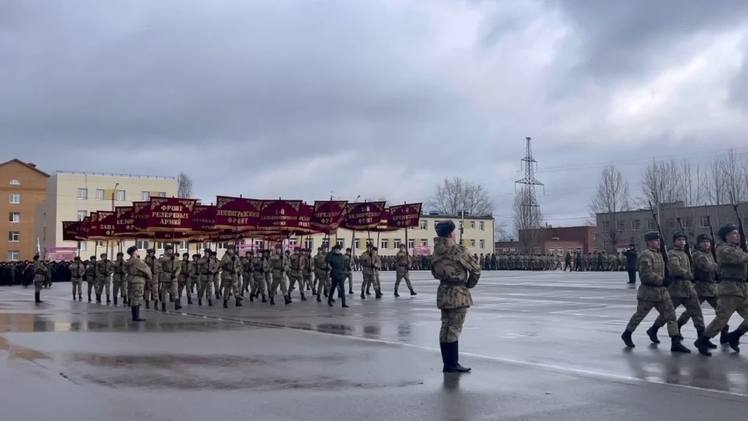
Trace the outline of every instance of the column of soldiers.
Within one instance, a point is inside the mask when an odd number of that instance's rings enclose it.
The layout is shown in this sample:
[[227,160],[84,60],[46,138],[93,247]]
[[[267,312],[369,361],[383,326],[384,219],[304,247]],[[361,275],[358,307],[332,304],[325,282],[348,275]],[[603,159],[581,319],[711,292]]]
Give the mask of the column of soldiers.
[[[691,257],[686,251],[688,240],[686,233],[676,233],[673,237],[673,246],[664,259],[660,249],[662,240],[658,232],[649,232],[644,236],[648,248],[640,253],[637,264],[637,268],[641,282],[637,295],[638,306],[621,337],[627,348],[635,348],[631,335],[653,307],[659,314],[653,325],[646,331],[651,343],[660,344],[657,334],[660,327],[666,326],[671,342],[671,353],[690,353],[689,349],[682,345],[681,329],[690,319],[696,330],[698,338],[694,344],[702,355],[711,356],[710,349],[718,348],[710,339],[719,334],[721,344],[730,346],[735,352],[739,352],[739,340],[748,330],[748,291],[745,283],[748,278],[748,254],[741,248],[738,227],[729,223],[719,229],[720,244],[714,251],[711,238],[705,235],[698,235],[696,247]],[[700,308],[705,301],[716,311],[716,316],[707,326]],[[738,328],[730,333],[728,324],[730,317],[736,312],[744,319]],[[685,310],[677,318],[676,309],[682,306]]]
[[573,253],[569,252],[565,255],[549,253],[545,254],[507,253],[480,255],[473,256],[479,263],[482,270],[517,270],[540,271],[562,270],[579,271],[624,271],[626,266],[625,256],[621,253],[608,253],[604,251],[594,253],[577,251]]

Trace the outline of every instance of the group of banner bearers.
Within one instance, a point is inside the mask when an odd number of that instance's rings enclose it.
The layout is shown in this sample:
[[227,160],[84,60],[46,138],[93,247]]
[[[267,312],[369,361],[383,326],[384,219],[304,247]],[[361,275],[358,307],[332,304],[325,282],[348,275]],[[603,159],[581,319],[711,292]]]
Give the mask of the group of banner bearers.
[[[634,348],[632,334],[651,309],[655,308],[660,315],[646,332],[652,342],[658,345],[657,331],[665,324],[672,342],[670,350],[674,353],[691,353],[682,343],[681,328],[691,319],[699,337],[694,344],[702,355],[711,356],[710,350],[718,347],[710,340],[720,333],[720,343],[731,347],[735,352],[739,352],[739,340],[748,330],[748,254],[741,220],[738,225],[728,224],[720,228],[718,234],[722,243],[715,249],[712,237],[705,235],[698,235],[696,249],[691,255],[688,245],[688,239],[685,233],[676,233],[673,237],[673,248],[666,253],[660,232],[649,232],[644,236],[648,248],[639,255],[638,270],[642,284],[637,293],[638,306],[621,337],[627,347]],[[716,317],[706,326],[700,305],[705,301],[715,309]],[[737,329],[729,333],[728,321],[736,311],[744,319]],[[677,320],[675,309],[682,306],[686,309]]]

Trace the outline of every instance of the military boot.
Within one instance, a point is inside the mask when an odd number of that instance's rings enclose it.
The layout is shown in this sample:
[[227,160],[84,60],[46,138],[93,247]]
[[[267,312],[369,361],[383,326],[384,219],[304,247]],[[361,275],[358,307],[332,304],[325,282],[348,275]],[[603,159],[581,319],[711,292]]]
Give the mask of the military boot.
[[360,295],[360,297],[363,301],[364,300],[366,299],[363,289]]
[[136,306],[131,306],[131,309],[132,321],[139,322],[144,321],[144,319],[140,318],[140,306],[138,305]]
[[110,296],[110,295],[105,296],[107,297],[106,299],[106,303],[109,304],[111,303]]
[[237,307],[241,307],[242,305],[241,298],[239,297],[235,297],[235,306]]
[[190,305],[192,304],[192,299],[190,294],[187,294],[187,304]]
[[274,297],[272,294],[269,298],[270,302],[270,305],[275,305]]
[[301,291],[301,301],[306,301],[306,298],[304,294],[303,289]]
[[178,310],[180,310],[182,308],[181,304],[181,300],[180,298],[176,298],[174,301],[175,311]]
[[212,306],[211,307],[213,306],[213,302],[211,298],[208,298],[208,306]]
[[413,296],[417,295],[417,293],[412,289],[410,289],[410,295]]
[[266,295],[263,293],[261,296],[262,299],[261,300],[262,303],[266,303],[267,302]]
[[82,295],[79,295],[78,298],[79,301],[82,301]]
[[113,299],[113,305],[116,306],[118,305],[118,301],[116,295]]
[[284,297],[285,299],[285,304],[287,305],[292,303],[292,300],[290,294]]
[[201,306],[202,306],[202,298],[198,297],[198,305]]
[[150,309],[150,302],[149,300],[145,300],[145,307],[146,309]]
[[660,342],[657,336],[657,333],[659,329],[660,328],[654,325],[653,324],[646,332],[649,337],[651,342],[654,344],[660,344]]
[[162,312],[166,312],[166,303],[167,302],[163,301],[161,303],[161,308]]
[[694,343],[694,345],[697,349],[701,355],[708,356],[712,356],[711,352],[709,351],[709,347],[707,343],[709,339],[705,336],[700,336]]
[[671,338],[671,353],[692,353],[689,349],[682,345],[681,341],[683,340],[679,337],[675,336]]
[[446,351],[446,361],[442,371],[445,373],[468,373],[472,369],[461,366],[458,361],[459,357],[458,358],[459,352],[458,342],[452,342],[450,343],[443,344],[444,348]]
[[92,298],[90,290],[88,293],[88,301],[89,303],[92,302]]
[[739,346],[740,342],[740,338],[747,332],[743,327],[739,326],[735,331],[731,332],[727,335],[728,337],[728,343],[731,348],[736,352],[740,352],[740,348]]
[[219,291],[217,291],[216,290],[215,295],[216,300],[220,299],[221,297],[221,295]]
[[321,298],[320,294],[317,294],[316,296],[316,300],[317,302],[321,302]]
[[96,294],[96,302],[97,304],[101,304],[102,300],[101,301],[101,296],[100,294]]
[[381,299],[382,297],[382,295],[381,290],[375,290],[375,299]]
[[621,338],[625,344],[627,348],[635,348],[635,345],[632,340],[632,332],[631,332],[627,330],[622,333]]
[[[704,343],[709,349],[716,349],[717,347],[715,344],[710,341],[710,338],[706,337],[705,336]],[[697,330],[697,337],[703,337],[704,335],[704,331],[704,329]]]
[[367,286],[366,291],[366,295],[369,296],[371,295],[370,286]]
[[223,302],[223,308],[228,308],[228,299],[224,299]]
[[395,290],[394,293],[394,295],[396,298],[400,296],[397,290]]
[[729,331],[729,325],[726,324],[723,328],[720,333],[720,344],[726,345],[729,341],[728,337]]
[[40,296],[40,292],[35,292],[35,303],[42,303]]

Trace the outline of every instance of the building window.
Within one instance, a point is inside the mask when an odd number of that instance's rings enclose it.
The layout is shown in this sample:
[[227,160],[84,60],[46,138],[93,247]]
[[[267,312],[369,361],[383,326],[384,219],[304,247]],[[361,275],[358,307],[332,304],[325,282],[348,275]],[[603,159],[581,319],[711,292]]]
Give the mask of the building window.
[[83,242],[80,242],[80,251],[87,251],[87,244],[89,244],[85,241],[81,241]]
[[482,231],[486,230],[485,229],[485,223],[484,221],[480,221],[479,224],[479,229]]
[[16,231],[10,231],[8,237],[8,241],[11,242],[19,242],[20,240],[20,233]]
[[141,194],[141,201],[146,201],[150,200],[150,192],[146,191],[142,191]]
[[86,188],[78,188],[78,199],[87,200],[88,198],[88,189]]
[[116,193],[116,200],[119,201],[126,201],[126,195],[125,190],[117,190]]
[[9,183],[11,185],[17,186],[21,185],[20,181],[17,179],[11,179]]
[[9,203],[12,204],[20,204],[21,202],[21,194],[19,193],[10,193],[9,198]]
[[408,242],[408,248],[410,249],[414,249],[415,247],[415,240],[413,239],[409,239]]
[[360,249],[360,239],[355,239],[354,242],[354,248],[356,249]]
[[78,221],[82,221],[87,215],[87,211],[85,210],[78,210],[77,213],[77,219]]
[[428,221],[426,220],[421,220],[420,223],[420,228],[423,230],[427,230],[428,228]]
[[105,200],[105,191],[102,189],[96,189],[96,199],[99,200]]
[[314,242],[312,238],[306,238],[304,241],[304,247],[307,249],[312,250],[314,246]]
[[631,223],[631,227],[633,231],[639,231],[641,227],[640,220],[638,219],[633,219]]
[[402,241],[398,238],[394,239],[393,240],[393,248],[397,249],[398,248],[399,248],[402,243]]
[[329,247],[329,238],[324,238],[322,241],[321,247],[325,248],[323,249],[328,249]]
[[19,212],[10,212],[9,215],[9,222],[14,223],[20,223],[21,216]]
[[16,262],[20,260],[20,255],[19,251],[11,250],[13,251],[8,251],[7,258],[8,261]]
[[648,229],[650,230],[654,230],[658,227],[656,227],[656,222],[652,219],[651,218],[648,222]]
[[422,247],[427,247],[428,245],[428,240],[426,239],[422,239],[421,238],[420,243]]
[[389,240],[387,239],[382,239],[380,245],[382,249],[387,249],[389,245]]
[[609,221],[603,221],[602,223],[602,227],[603,231],[608,231],[610,227],[610,225]]
[[470,247],[475,247],[476,243],[475,239],[471,239],[470,242]]
[[166,197],[166,192],[159,192],[158,195],[160,197]]
[[96,241],[95,244],[98,247],[104,247],[105,242],[103,241]]
[[710,222],[710,218],[707,216],[701,216],[700,219],[700,227],[705,228],[706,228],[709,226]]
[[475,229],[475,221],[470,221],[470,227],[471,229]]
[[623,232],[625,229],[625,221],[622,220],[618,220],[616,226],[617,224],[617,231],[619,232]]
[[150,247],[148,240],[136,240],[136,246],[138,249],[145,250],[149,249],[149,245]]
[[337,238],[336,240],[336,244],[342,248],[346,247],[345,246],[345,242],[343,238]]
[[485,249],[485,240],[481,239],[479,242],[479,245],[480,249]]

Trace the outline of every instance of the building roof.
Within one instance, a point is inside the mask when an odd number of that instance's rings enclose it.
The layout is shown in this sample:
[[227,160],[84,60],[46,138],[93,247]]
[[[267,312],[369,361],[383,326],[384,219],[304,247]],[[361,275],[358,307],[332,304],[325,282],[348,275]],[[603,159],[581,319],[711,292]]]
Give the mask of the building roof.
[[469,219],[478,220],[492,220],[495,218],[491,215],[477,216],[465,215],[464,218],[460,215],[435,214],[431,213],[423,213],[420,217],[435,218],[456,219],[460,219],[471,220]]
[[17,163],[42,175],[45,177],[50,177],[50,175],[38,169],[35,164],[31,163],[27,163],[22,161],[18,159],[13,159],[2,163],[0,163],[0,167],[13,163]]
[[54,175],[80,175],[89,176],[112,177],[141,178],[149,179],[170,180],[176,180],[178,177],[170,176],[165,176],[143,175],[134,174],[112,173],[86,172],[80,171],[67,171],[57,170]]

